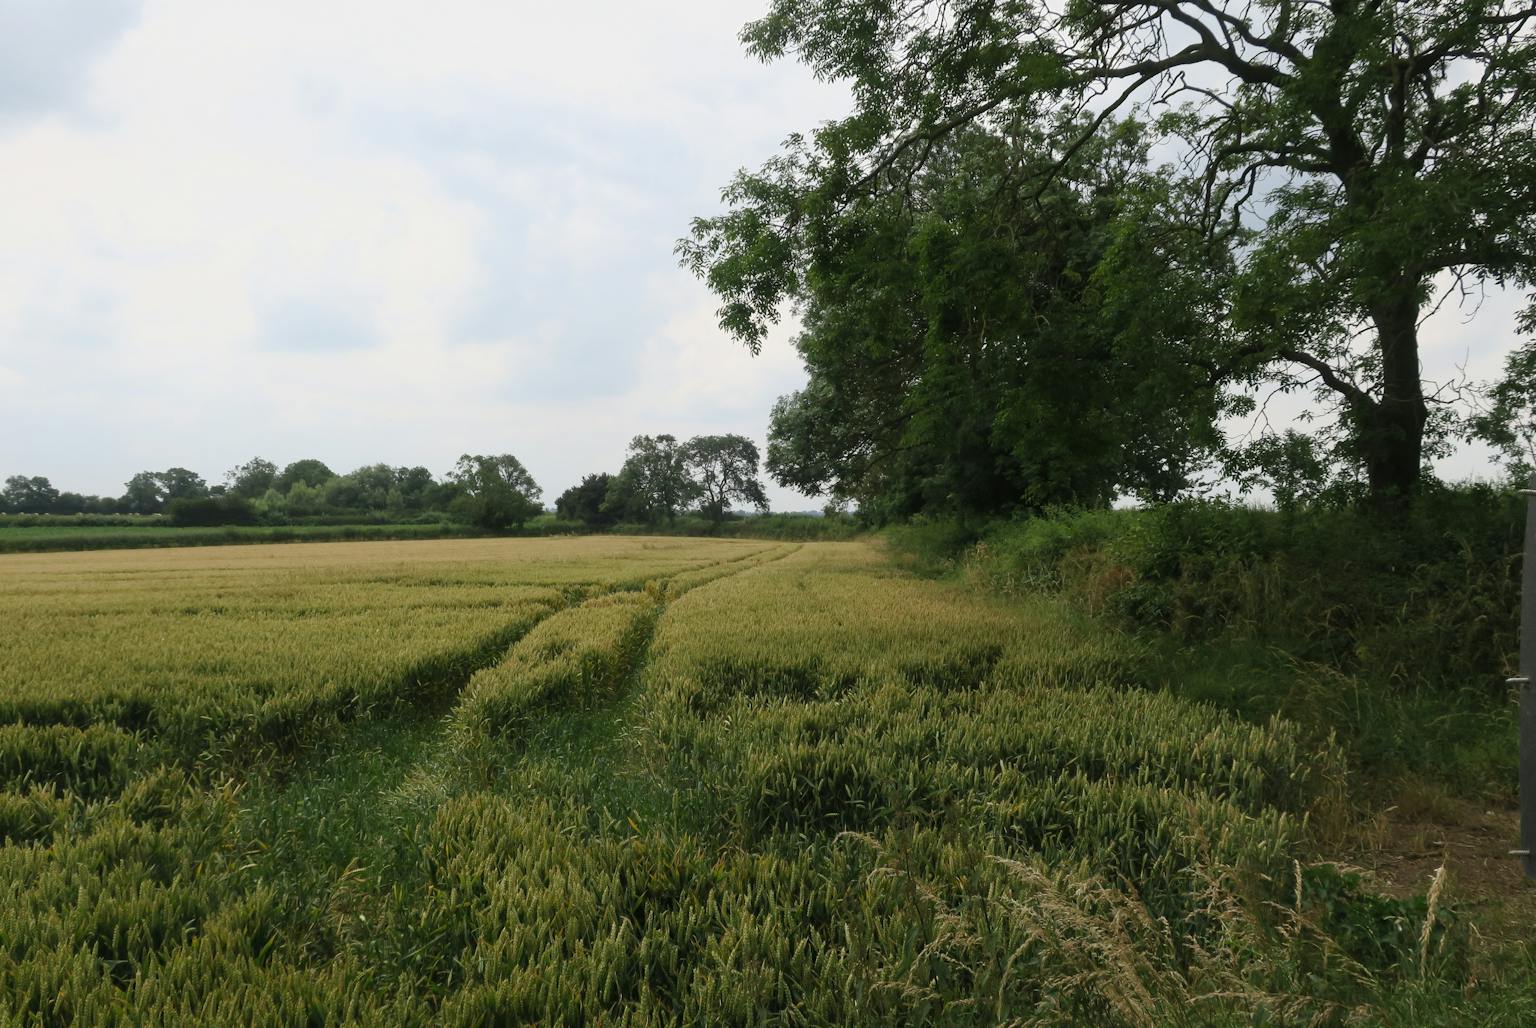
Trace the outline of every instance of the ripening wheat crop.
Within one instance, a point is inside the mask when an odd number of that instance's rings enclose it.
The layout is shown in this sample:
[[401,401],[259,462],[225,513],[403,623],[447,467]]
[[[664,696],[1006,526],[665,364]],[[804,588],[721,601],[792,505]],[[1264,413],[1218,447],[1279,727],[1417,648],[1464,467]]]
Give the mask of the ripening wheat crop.
[[1185,993],[1203,989],[1239,1021],[1262,1019],[1265,992],[1324,980],[1255,978],[1311,812],[1338,801],[1340,755],[1308,742],[1282,720],[1255,726],[1151,688],[1141,646],[1042,597],[1001,601],[894,569],[871,543],[784,545],[731,540],[600,538],[373,543],[0,557],[0,883],[0,1023],[675,1024],[855,1024],[1138,1023],[1135,1010],[1185,1011]]
[[0,722],[83,726],[99,723],[155,736],[192,752],[240,733],[280,746],[316,715],[420,702],[450,687],[553,611],[572,600],[747,556],[767,547],[745,541],[590,539],[388,542],[7,556],[0,579]]
[[1296,840],[1301,816],[1335,796],[1342,774],[1337,753],[1318,753],[1283,722],[1259,727],[1134,685],[1138,648],[1127,638],[1088,628],[1050,603],[991,604],[961,589],[896,574],[869,546],[830,543],[744,572],[690,593],[669,607],[656,632],[651,673],[655,749],[716,808],[719,824],[747,842],[847,831],[885,831],[913,825],[965,834],[991,853],[1039,853],[1122,877],[1141,889],[1177,898],[1181,873],[1196,859],[1238,862],[1269,873],[1283,866]]

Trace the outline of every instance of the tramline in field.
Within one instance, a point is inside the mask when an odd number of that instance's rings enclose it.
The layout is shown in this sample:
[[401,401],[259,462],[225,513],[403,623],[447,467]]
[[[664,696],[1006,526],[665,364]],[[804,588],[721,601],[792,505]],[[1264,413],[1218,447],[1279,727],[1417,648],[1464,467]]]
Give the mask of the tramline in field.
[[[1085,624],[1047,600],[1006,605],[894,570],[874,545],[605,538],[297,546],[1,558],[0,879],[17,884],[0,893],[0,1014],[25,1022],[722,1023],[990,1023],[1039,1010],[1060,970],[1039,958],[1072,939],[1040,935],[1040,903],[1101,883],[1079,929],[1091,935],[1119,901],[1214,945],[1233,943],[1239,896],[1287,896],[1305,822],[1338,802],[1341,763],[1281,722],[1255,727],[1144,687],[1133,643]],[[1263,990],[1253,981],[1220,1001],[1237,1011]]]
[[497,654],[540,619],[581,596],[626,589],[764,552],[770,544],[735,541],[568,539],[364,543],[8,556],[0,593],[0,682],[0,722],[79,725],[101,722],[191,746],[213,742],[219,734],[246,730],[276,745],[307,720],[335,710],[429,700]]

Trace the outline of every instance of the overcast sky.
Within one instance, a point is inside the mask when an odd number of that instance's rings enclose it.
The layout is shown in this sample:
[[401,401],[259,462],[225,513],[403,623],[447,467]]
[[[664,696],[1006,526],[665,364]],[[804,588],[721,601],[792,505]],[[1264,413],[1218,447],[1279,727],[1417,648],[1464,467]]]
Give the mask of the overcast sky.
[[[259,454],[280,463],[313,455],[341,471],[378,460],[446,471],[461,452],[513,452],[529,466],[551,499],[586,472],[617,469],[632,434],[742,432],[762,442],[772,401],[804,380],[782,331],[755,360],[717,330],[712,295],[676,265],[671,250],[692,216],[712,211],[734,169],[770,158],[783,136],[844,112],[845,94],[790,63],[764,67],[744,54],[735,36],[765,0],[563,4],[141,0],[0,0],[0,474],[48,475],[60,489],[116,495],[132,472],[182,464],[217,482],[228,468]],[[1475,377],[1491,377],[1512,342],[1512,301],[1496,296],[1471,324],[1452,304],[1426,333],[1426,374],[1441,378],[1465,361]],[[776,509],[812,508],[817,503],[774,488]],[[1477,455],[1462,455],[1448,471],[1477,472]]]
[[[771,402],[804,380],[783,333],[755,360],[716,329],[713,297],[675,262],[671,249],[692,216],[716,210],[720,190],[737,168],[770,158],[785,135],[843,112],[844,96],[791,64],[765,67],[744,55],[736,35],[761,2],[527,4],[451,2],[224,3],[205,0],[0,0],[0,474],[47,474],[60,489],[117,495],[132,472],[182,464],[217,482],[228,468],[257,454],[279,462],[317,456],[339,471],[379,460],[446,471],[461,452],[514,452],[553,496],[587,472],[617,469],[633,434],[738,432],[763,440]],[[773,490],[775,508],[816,507],[795,493]]]

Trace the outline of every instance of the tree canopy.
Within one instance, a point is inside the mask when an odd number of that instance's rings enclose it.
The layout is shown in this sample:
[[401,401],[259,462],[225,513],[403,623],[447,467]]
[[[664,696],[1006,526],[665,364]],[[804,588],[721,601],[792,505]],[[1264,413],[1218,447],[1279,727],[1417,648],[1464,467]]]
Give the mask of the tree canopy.
[[1520,347],[1506,359],[1503,378],[1489,393],[1487,406],[1472,418],[1473,434],[1495,448],[1503,464],[1513,476],[1523,479],[1536,470],[1536,340]]
[[694,500],[698,493],[698,487],[689,474],[684,446],[671,434],[637,435],[632,439],[622,468],[611,485],[606,505],[609,512],[623,519],[653,523],[672,520]]
[[[256,457],[226,472],[226,484],[209,488],[200,475],[181,467],[138,473],[127,483],[123,497],[86,496],[57,490],[45,476],[10,475],[0,485],[0,514],[33,515],[120,514],[170,517],[175,524],[281,523],[314,518],[339,523],[366,521],[435,521],[448,517],[471,521],[491,531],[520,527],[543,512],[540,486],[514,455],[464,455],[441,482],[425,467],[368,463],[339,476],[318,459],[293,462],[280,474],[272,462]],[[696,508],[719,520],[732,502],[766,500],[757,478],[757,448],[749,439],[737,435],[697,437],[684,443],[669,435],[635,437],[622,474],[592,474],[562,493],[556,506],[560,518],[600,531],[625,519],[655,525]],[[270,482],[257,496],[248,495],[270,477]]]
[[235,496],[251,499],[264,495],[268,489],[273,488],[278,475],[278,468],[274,463],[258,456],[228,471],[225,476],[229,492]]
[[209,495],[209,490],[203,477],[185,468],[173,467],[162,471],[147,471],[136,474],[125,485],[124,505],[131,513],[148,514],[161,512],[170,501],[181,499],[198,499]]
[[16,475],[6,478],[4,488],[0,493],[0,510],[10,513],[33,514],[51,511],[59,500],[60,494],[47,477]]
[[618,515],[605,505],[614,477],[607,473],[585,475],[580,483],[569,488],[559,496],[556,502],[556,514],[563,520],[579,522],[590,528],[602,528],[609,527],[617,522]]
[[[1134,321],[1158,264],[1121,258],[1135,252],[1176,269],[1199,269],[1220,287],[1201,296],[1215,330],[1196,347],[1179,331],[1140,343],[1169,379],[1166,400],[1205,406],[1209,387],[1312,389],[1335,429],[1334,460],[1361,467],[1376,500],[1392,505],[1414,494],[1437,429],[1437,397],[1420,371],[1419,328],[1441,274],[1529,287],[1536,264],[1535,6],[1515,2],[1435,0],[1411,6],[1347,0],[1326,5],[1292,1],[1136,0],[1055,5],[1007,0],[774,0],[768,14],[743,32],[749,49],[762,58],[796,57],[821,77],[849,82],[856,106],[850,116],[789,140],[781,156],[730,184],[725,215],[697,220],[680,253],[722,299],[721,326],[756,350],[787,300],[805,306],[814,336],[828,316],[822,270],[848,263],[910,260],[905,247],[870,256],[864,230],[875,211],[929,212],[925,176],[950,177],[945,165],[972,144],[955,140],[976,130],[1020,151],[1020,160],[977,182],[978,192],[1053,220],[1063,181],[1100,162],[1092,149],[1123,134],[1130,120],[1167,163],[1149,203],[1144,176],[1126,177],[1131,195],[1109,219],[1111,236],[1140,235],[1137,247],[1079,254],[1098,297]],[[775,419],[807,429],[805,404],[835,401],[841,410],[880,403],[866,382],[854,394],[834,381],[821,386],[788,406]],[[1061,345],[1081,366],[1123,359],[1096,330]],[[816,448],[770,451],[771,468],[793,455],[815,477]],[[947,346],[952,330],[929,322],[925,338]],[[866,444],[857,439],[824,438],[826,453]],[[1163,302],[1139,314],[1144,325],[1172,306]],[[891,374],[875,357],[865,362],[868,374]],[[1097,403],[1115,403],[1112,375]],[[1194,431],[1204,412],[1181,426]]]
[[273,487],[283,493],[288,493],[297,482],[312,487],[319,487],[338,475],[319,459],[302,459],[286,465],[273,483]]
[[634,436],[619,474],[589,475],[559,498],[556,510],[563,519],[582,521],[590,527],[604,527],[624,521],[654,525],[671,522],[686,511],[696,511],[717,524],[727,516],[733,503],[746,502],[760,511],[767,511],[767,497],[759,477],[760,457],[756,443],[738,434],[696,436],[684,442],[669,434]]
[[684,464],[696,486],[701,512],[716,523],[721,522],[732,503],[747,502],[760,511],[767,511],[768,505],[765,491],[757,476],[760,460],[758,449],[752,441],[741,435],[729,434],[692,437],[683,449]]
[[492,456],[464,454],[460,457],[448,479],[463,490],[458,504],[476,525],[491,530],[501,530],[520,526],[543,511],[539,501],[542,490],[519,460],[511,454]]
[[[413,519],[458,513],[467,517],[464,481],[439,481],[428,468],[372,463],[339,476],[322,462],[312,459],[290,463],[284,476],[271,461],[256,457],[226,472],[224,484],[209,488],[201,476],[184,468],[140,472],[127,482],[122,497],[89,496],[56,490],[45,477],[10,476],[0,491],[0,513],[61,515],[90,514],[170,515],[174,522],[184,524],[239,523],[254,519],[269,523],[314,517],[343,520]],[[204,503],[210,497],[224,502]]]
[[[802,289],[802,331],[795,341],[810,376],[806,389],[778,401],[771,419],[768,467],[777,480],[805,491],[856,500],[867,513],[901,515],[926,510],[995,513],[1062,503],[1105,504],[1119,490],[1163,497],[1185,486],[1191,469],[1214,450],[1221,397],[1201,363],[1211,359],[1221,340],[1211,324],[1210,261],[1187,267],[1158,253],[1170,234],[1149,208],[1174,196],[1170,181],[1142,170],[1144,147],[1136,125],[1093,143],[1049,187],[1042,207],[998,194],[998,180],[1028,174],[1040,151],[1034,144],[973,128],[944,139],[926,167],[902,193],[868,197],[840,221],[837,250],[809,266]],[[1104,270],[1117,262],[1146,268],[1134,295],[1106,288]]]

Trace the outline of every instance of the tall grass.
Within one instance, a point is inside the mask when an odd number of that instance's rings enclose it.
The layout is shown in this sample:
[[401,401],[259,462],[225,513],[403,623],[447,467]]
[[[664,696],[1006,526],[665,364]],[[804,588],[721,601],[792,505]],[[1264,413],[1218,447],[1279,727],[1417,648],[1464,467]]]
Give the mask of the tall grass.
[[1017,523],[986,526],[967,553],[953,554],[978,581],[1007,592],[1058,591],[1094,613],[1108,613],[1134,626],[1164,629],[1189,642],[1232,633],[1282,644],[1297,657],[1400,687],[1479,688],[1490,697],[1503,697],[1503,678],[1513,672],[1519,602],[1518,581],[1524,510],[1519,497],[1482,486],[1432,493],[1404,519],[1389,522],[1350,510],[1322,509],[1284,513],[1211,502],[1180,503],[1140,510],[1072,512]]
[[1423,776],[1483,800],[1509,798],[1514,786],[1514,719],[1506,678],[1515,672],[1523,502],[1511,493],[1475,486],[1431,491],[1408,516],[1388,522],[1361,512],[1320,507],[1280,513],[1213,502],[1188,502],[1141,510],[1067,511],[1019,522],[963,525],[933,521],[899,527],[886,537],[901,561],[925,573],[952,574],[988,592],[1022,599],[1053,594],[1102,623],[1138,633],[1157,653],[1154,678],[1180,695],[1222,705],[1258,721],[1282,712],[1320,735],[1336,732],[1356,766],[1376,778]]

